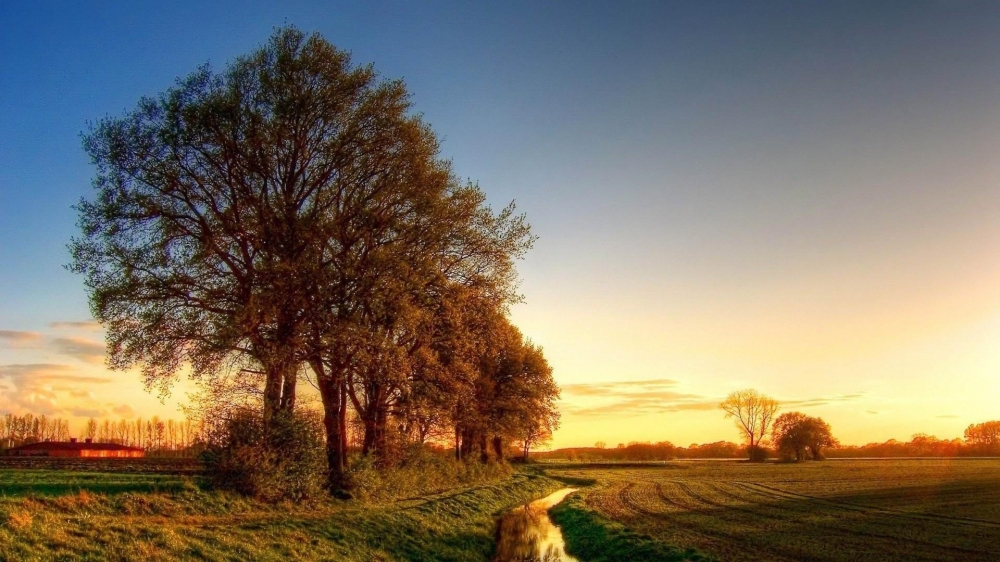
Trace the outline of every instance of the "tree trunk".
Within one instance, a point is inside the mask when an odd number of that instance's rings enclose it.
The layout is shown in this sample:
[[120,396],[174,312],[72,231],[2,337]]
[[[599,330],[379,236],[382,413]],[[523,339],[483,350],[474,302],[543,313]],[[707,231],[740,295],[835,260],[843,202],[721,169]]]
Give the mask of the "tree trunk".
[[340,449],[342,453],[342,459],[345,466],[347,462],[348,446],[348,431],[347,414],[348,400],[347,395],[346,382],[341,376],[340,389],[339,428],[339,433],[341,442]]
[[281,398],[279,404],[279,409],[284,412],[289,412],[293,411],[296,397],[296,387],[298,379],[298,365],[294,369],[290,369],[284,376]]
[[457,425],[455,428],[455,443],[454,441],[455,449],[455,457],[458,461],[462,460],[462,452],[461,448],[462,440],[461,441],[462,431]]
[[480,451],[480,457],[481,463],[486,464],[489,460],[488,448],[487,443],[487,437],[485,433],[481,433],[479,441]]
[[267,369],[265,375],[266,376],[263,396],[264,418],[267,421],[271,420],[280,410],[281,395],[282,377],[281,373],[271,369]]
[[466,429],[462,431],[461,448],[461,456],[463,460],[468,460],[472,452],[474,443],[474,436],[471,430]]
[[317,375],[317,381],[324,409],[324,425],[326,432],[326,451],[328,463],[328,476],[327,480],[330,491],[338,490],[343,488],[346,462],[346,451],[341,420],[343,416],[344,405],[340,381],[334,380],[332,373],[324,372],[323,366],[312,361],[312,366]]
[[493,437],[493,448],[497,458],[498,462],[502,462],[504,459],[503,444],[503,440],[501,436],[498,435]]
[[389,462],[387,440],[387,412],[380,408],[376,409],[375,425],[374,450],[377,465],[382,467],[387,466]]
[[368,412],[363,416],[364,428],[364,434],[362,444],[362,454],[367,455],[371,453],[375,447],[376,421],[374,418],[374,412]]

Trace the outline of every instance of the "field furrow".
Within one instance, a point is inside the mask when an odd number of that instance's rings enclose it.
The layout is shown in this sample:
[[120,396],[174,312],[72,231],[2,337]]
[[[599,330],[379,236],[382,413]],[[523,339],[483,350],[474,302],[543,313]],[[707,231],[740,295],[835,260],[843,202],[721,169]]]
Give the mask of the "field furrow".
[[594,479],[599,483],[585,493],[587,506],[637,531],[681,548],[696,548],[721,560],[815,560],[819,561],[890,560],[996,560],[1000,534],[1000,461],[951,460],[842,461],[794,465],[721,462],[685,462],[670,466],[612,468],[590,467],[572,470],[574,477]]

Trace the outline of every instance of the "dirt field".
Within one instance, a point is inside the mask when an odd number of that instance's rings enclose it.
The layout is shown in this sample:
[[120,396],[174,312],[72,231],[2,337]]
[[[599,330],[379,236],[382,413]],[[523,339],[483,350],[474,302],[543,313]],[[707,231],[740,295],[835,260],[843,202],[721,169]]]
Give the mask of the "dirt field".
[[187,458],[82,458],[60,457],[34,457],[0,456],[0,469],[40,469],[66,471],[145,473],[187,475],[195,475],[202,472],[203,466],[199,460]]
[[582,491],[586,507],[660,541],[683,548],[694,548],[721,560],[1000,560],[1000,460],[836,460],[798,464],[715,462],[679,462],[653,467],[565,467],[547,469],[550,475],[597,480],[597,485]]

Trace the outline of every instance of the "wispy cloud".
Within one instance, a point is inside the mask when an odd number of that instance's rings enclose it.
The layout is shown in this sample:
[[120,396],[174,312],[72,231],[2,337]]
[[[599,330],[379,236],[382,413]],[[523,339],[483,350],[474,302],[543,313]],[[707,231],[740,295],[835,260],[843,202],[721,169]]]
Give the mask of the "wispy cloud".
[[68,337],[66,338],[55,338],[51,341],[51,345],[58,353],[78,359],[93,364],[102,364],[105,357],[105,347],[103,343],[84,338],[74,337]]
[[[701,395],[681,392],[674,389],[679,383],[676,379],[659,379],[637,380],[567,385],[562,388],[563,394],[572,402],[566,406],[567,411],[576,415],[589,416],[615,415],[624,416],[674,412],[690,410],[710,410],[719,406],[717,401]],[[578,404],[581,400],[590,404]]]
[[575,384],[562,386],[563,393],[579,396],[602,396],[627,395],[670,388],[680,384],[675,379],[653,379],[649,380],[623,381],[601,383]]
[[936,418],[945,419],[952,419],[961,417],[959,415],[951,414],[944,414],[946,415],[941,415],[935,416]]
[[706,400],[698,395],[684,394],[677,394],[673,396],[645,396],[616,401],[612,403],[588,407],[569,407],[568,411],[576,415],[587,416],[616,415],[622,416],[652,414],[679,412],[684,411],[710,411],[718,408],[719,401],[713,400]]
[[[561,389],[567,402],[564,408],[569,413],[582,416],[630,416],[688,411],[710,411],[718,409],[722,398],[684,392],[677,389],[680,382],[674,379],[664,379],[637,380],[566,385]],[[862,393],[786,400],[779,401],[783,409],[798,409],[857,400],[863,397]]]
[[[0,343],[6,343],[9,347],[18,348],[29,348],[39,350],[48,350],[57,354],[72,357],[91,364],[102,364],[105,356],[105,347],[102,342],[83,337],[48,337],[41,333],[30,331],[0,330]],[[89,325],[91,323],[79,322],[71,323],[57,323],[52,325],[73,324]]]
[[135,409],[130,406],[126,404],[115,405],[109,404],[108,405],[113,413],[123,418],[130,418],[135,417],[136,413]]
[[71,329],[91,331],[98,331],[101,329],[101,325],[95,321],[65,321],[61,322],[54,322],[49,325],[51,328],[59,330],[66,329]]
[[783,400],[779,403],[785,408],[804,408],[827,405],[834,403],[849,402],[863,398],[865,394],[859,393],[849,394],[826,397],[812,398],[793,400]]
[[0,341],[6,342],[10,345],[17,347],[35,345],[41,342],[45,338],[42,334],[35,332],[27,331],[5,330],[0,330]]

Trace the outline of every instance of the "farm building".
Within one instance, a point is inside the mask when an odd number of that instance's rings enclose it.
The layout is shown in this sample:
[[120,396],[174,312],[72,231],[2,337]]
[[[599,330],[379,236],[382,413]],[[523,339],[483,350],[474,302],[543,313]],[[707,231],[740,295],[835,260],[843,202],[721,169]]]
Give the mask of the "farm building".
[[69,442],[47,441],[25,445],[9,449],[6,454],[16,456],[80,457],[117,457],[130,458],[143,457],[145,453],[144,449],[111,443],[95,443],[89,438],[82,442],[78,442],[76,438],[71,438]]

